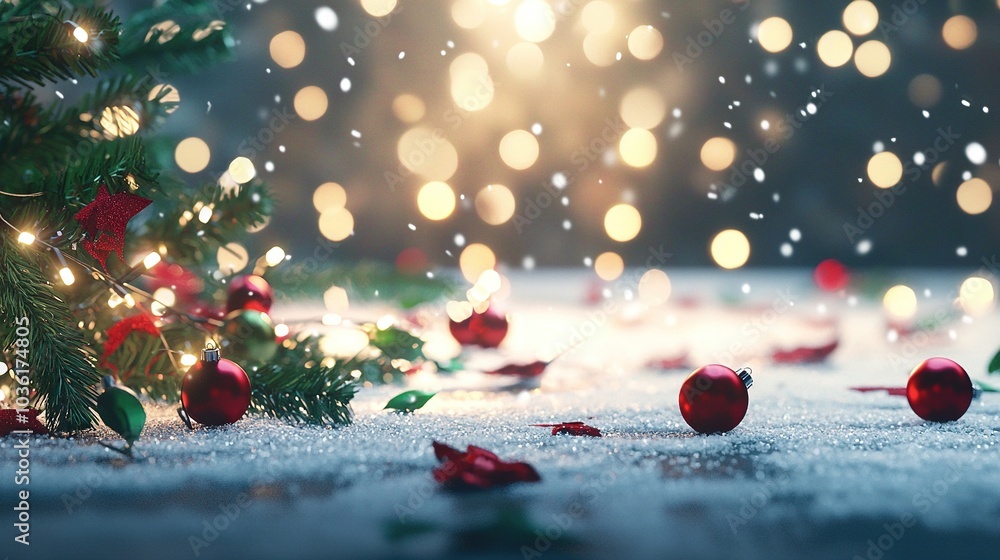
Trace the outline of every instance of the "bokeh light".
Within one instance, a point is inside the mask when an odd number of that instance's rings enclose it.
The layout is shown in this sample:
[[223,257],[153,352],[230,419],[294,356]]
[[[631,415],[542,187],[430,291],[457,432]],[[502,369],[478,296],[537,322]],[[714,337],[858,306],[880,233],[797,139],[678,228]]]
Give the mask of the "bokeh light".
[[240,156],[233,160],[228,167],[228,171],[231,178],[237,183],[242,185],[252,180],[256,175],[256,171],[253,162],[245,157]]
[[458,154],[453,144],[444,137],[442,130],[419,126],[410,129],[401,136],[397,144],[397,155],[400,162],[407,169],[429,180],[446,181],[452,177],[457,169],[458,163]]
[[758,41],[763,49],[769,52],[774,53],[780,52],[784,50],[791,44],[793,37],[793,31],[790,25],[785,19],[778,17],[770,17],[760,22],[757,29],[757,33]]
[[856,68],[866,77],[873,78],[883,75],[889,68],[891,64],[891,54],[887,46],[883,43],[877,40],[871,40],[863,43],[858,47],[854,55]]
[[175,160],[178,166],[184,171],[190,173],[196,173],[205,169],[209,163],[211,154],[208,144],[201,139],[196,137],[190,137],[179,142],[175,150]]
[[514,24],[517,34],[526,41],[539,42],[546,40],[555,30],[556,18],[551,6],[543,0],[524,0],[517,8],[514,15]]
[[322,212],[331,209],[343,208],[347,201],[347,194],[344,188],[340,184],[333,182],[327,182],[317,187],[313,194],[313,204],[317,211]]
[[306,45],[304,40],[301,35],[294,31],[289,30],[276,34],[271,40],[269,46],[270,55],[273,61],[283,68],[293,68],[302,63],[305,57],[306,49]]
[[668,300],[672,289],[670,280],[668,276],[664,271],[657,269],[650,269],[644,273],[640,279],[637,289],[640,301],[648,306],[653,307],[659,306],[665,304]]
[[361,6],[369,15],[376,17],[381,17],[390,14],[395,8],[398,0],[361,0]]
[[621,256],[614,252],[604,252],[597,257],[594,261],[594,270],[598,277],[606,281],[613,281],[620,277],[624,270],[624,262]]
[[955,15],[948,19],[944,24],[942,28],[942,36],[946,44],[950,47],[957,50],[963,50],[969,48],[975,43],[978,33],[977,26],[974,20],[964,15]]
[[232,242],[218,248],[216,256],[219,269],[222,273],[229,275],[240,271],[248,265],[249,261],[249,254],[246,248],[238,243]]
[[634,207],[628,204],[622,203],[614,206],[608,210],[605,216],[604,223],[605,230],[608,236],[613,240],[621,242],[629,241],[635,238],[641,230],[642,224],[641,216],[638,210]]
[[721,137],[714,137],[706,141],[703,145],[700,154],[702,163],[708,168],[712,170],[719,171],[727,168],[733,163],[736,153],[736,147],[734,143],[727,138]]
[[[177,88],[169,84],[159,84],[152,88],[146,99],[153,100],[162,95],[158,103],[165,104],[171,104],[174,105],[165,109],[165,113],[170,114],[176,111],[181,100],[181,97]],[[165,89],[167,93],[163,93]]]
[[319,221],[319,230],[324,237],[333,241],[341,241],[345,239],[353,233],[354,225],[354,218],[351,212],[344,207],[328,208],[320,214]]
[[581,15],[581,23],[588,32],[598,34],[610,32],[614,27],[616,15],[614,6],[602,0],[595,0],[588,3],[583,9]]
[[605,67],[615,63],[618,57],[619,49],[622,45],[622,39],[618,34],[610,33],[590,33],[585,36],[583,43],[583,51],[588,61],[599,67]]
[[436,221],[442,220],[450,216],[454,211],[456,204],[456,199],[454,191],[448,184],[438,181],[433,181],[424,185],[418,192],[417,201],[418,208],[422,215],[428,219]]
[[513,169],[520,170],[526,169],[532,166],[539,157],[539,147],[536,137],[526,130],[515,130],[504,135],[499,144],[499,153],[504,163]]
[[623,97],[620,104],[620,113],[622,118],[630,127],[646,129],[653,129],[661,123],[666,113],[666,103],[662,94],[654,88],[642,86],[631,89]]
[[968,214],[975,215],[985,212],[991,205],[993,196],[991,187],[986,181],[980,178],[972,178],[962,183],[958,188],[956,192],[956,197],[959,207]]
[[879,21],[879,16],[877,8],[872,2],[865,0],[857,0],[850,3],[844,10],[842,20],[845,27],[848,31],[855,35],[866,35],[875,29]]
[[908,96],[910,100],[916,107],[925,109],[933,107],[940,101],[942,94],[942,87],[941,83],[935,76],[928,74],[921,74],[914,77],[910,82],[908,86]]
[[414,123],[422,119],[427,111],[424,102],[414,94],[404,93],[395,97],[392,104],[392,108],[393,112],[399,120],[405,123]]
[[619,144],[619,151],[623,161],[630,166],[640,168],[648,166],[655,160],[657,153],[657,142],[655,137],[650,131],[640,128],[631,128],[623,134]]
[[995,297],[995,293],[993,285],[990,281],[982,277],[972,276],[963,281],[959,290],[959,304],[966,313],[973,316],[977,316],[985,314],[993,308]]
[[627,41],[629,52],[638,59],[643,60],[650,60],[659,55],[662,50],[664,42],[662,35],[659,31],[650,25],[642,25],[634,29],[629,33]]
[[890,152],[881,152],[870,157],[867,167],[867,173],[869,178],[875,186],[883,189],[892,187],[899,183],[903,174],[903,166],[899,158],[894,154]]
[[506,63],[510,72],[520,79],[528,80],[538,77],[544,66],[544,56],[542,50],[537,44],[529,42],[520,42],[513,45],[508,51],[506,57]]
[[107,138],[112,139],[128,136],[138,132],[140,125],[139,115],[131,107],[125,106],[106,107],[102,112],[100,122]]
[[326,112],[328,108],[328,99],[324,90],[317,86],[307,86],[300,89],[295,95],[293,102],[294,109],[301,119],[308,121],[313,121],[322,117]]
[[516,202],[513,194],[506,186],[499,184],[491,184],[479,191],[475,198],[475,209],[480,218],[489,225],[500,225],[511,219],[515,211]]
[[892,287],[884,294],[883,301],[883,306],[890,318],[898,320],[908,320],[913,318],[917,310],[917,298],[915,292],[907,286],[903,285],[897,285]]
[[494,91],[494,85],[490,75],[488,63],[483,57],[475,53],[465,53],[456,57],[449,66],[451,85],[450,89],[452,98],[459,108],[470,112],[479,111],[486,108],[493,101]]
[[746,236],[740,231],[733,229],[729,229],[720,232],[713,239],[710,246],[711,256],[718,266],[727,269],[735,269],[741,267],[748,261],[750,254],[750,245]]
[[482,0],[457,0],[452,4],[451,11],[452,18],[457,25],[464,29],[475,29],[483,24],[487,16],[486,3]]
[[334,313],[341,314],[349,310],[349,300],[347,291],[343,288],[338,286],[332,286],[324,292],[323,300],[327,311]]
[[817,43],[817,53],[823,63],[828,66],[834,68],[842,66],[851,60],[853,53],[853,43],[849,35],[839,30],[833,30],[822,35]]
[[459,266],[463,275],[469,282],[474,283],[479,279],[483,272],[494,269],[496,265],[496,257],[492,250],[487,246],[479,243],[472,243],[465,247],[462,252],[459,259]]

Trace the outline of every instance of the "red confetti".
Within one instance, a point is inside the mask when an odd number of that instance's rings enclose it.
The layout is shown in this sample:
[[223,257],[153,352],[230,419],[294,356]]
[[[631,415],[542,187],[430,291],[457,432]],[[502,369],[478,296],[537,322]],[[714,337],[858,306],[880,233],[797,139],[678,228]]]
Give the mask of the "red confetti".
[[581,436],[602,437],[600,430],[596,428],[579,421],[554,424],[533,424],[534,427],[552,427],[552,435],[565,434],[575,436]]
[[9,435],[15,431],[29,431],[36,434],[47,434],[49,430],[37,418],[40,413],[37,409],[28,408],[22,411],[15,409],[4,409],[0,410],[0,437]]
[[87,235],[82,244],[89,254],[101,263],[102,267],[107,271],[106,259],[114,251],[124,262],[124,239],[126,227],[129,220],[149,205],[153,201],[127,192],[120,192],[109,196],[106,185],[101,185],[93,202],[76,213],[74,217]]
[[536,482],[542,479],[531,465],[521,462],[506,462],[490,451],[470,445],[464,453],[445,444],[434,441],[433,446],[437,459],[443,463],[432,471],[435,480],[445,485],[460,488],[478,488],[483,489],[508,485],[518,482]]
[[509,364],[495,370],[487,371],[486,374],[497,375],[512,375],[524,378],[532,378],[541,376],[544,372],[550,362],[537,361],[527,364]]
[[685,352],[674,356],[654,359],[647,362],[646,366],[648,369],[669,370],[677,369],[688,370],[692,369],[689,365],[689,354]]
[[797,364],[820,363],[825,361],[839,345],[839,340],[835,340],[830,343],[819,347],[802,347],[791,350],[775,350],[772,354],[772,359],[775,363],[792,364]]
[[863,386],[859,387],[850,387],[850,390],[863,393],[874,392],[881,392],[883,391],[892,396],[906,396],[907,391],[906,387],[871,386],[870,386]]

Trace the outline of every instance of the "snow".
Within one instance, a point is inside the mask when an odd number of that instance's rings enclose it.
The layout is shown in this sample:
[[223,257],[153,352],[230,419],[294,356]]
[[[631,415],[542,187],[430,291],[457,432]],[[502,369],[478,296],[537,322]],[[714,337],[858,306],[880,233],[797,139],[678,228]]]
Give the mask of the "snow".
[[[488,369],[512,361],[529,361],[577,345],[551,365],[537,388],[467,370],[453,375],[418,374],[405,386],[363,388],[355,400],[356,423],[337,430],[251,417],[226,428],[186,430],[171,407],[153,407],[139,446],[142,458],[130,464],[96,444],[92,435],[69,439],[34,438],[30,443],[31,555],[3,543],[20,557],[185,558],[525,558],[537,551],[545,558],[877,558],[883,544],[885,558],[984,556],[1000,545],[1000,434],[1000,395],[987,393],[959,422],[938,425],[919,420],[902,397],[847,391],[854,385],[904,385],[910,368],[926,356],[948,355],[980,378],[996,345],[997,315],[938,325],[958,336],[918,336],[887,342],[880,298],[861,295],[856,306],[847,305],[847,296],[821,295],[811,286],[810,271],[754,272],[668,271],[674,288],[670,304],[655,310],[619,298],[590,306],[581,303],[592,280],[582,272],[511,271],[511,335],[500,350],[471,352],[464,361],[470,369]],[[688,371],[657,372],[643,368],[648,360],[689,351],[693,366],[715,361],[754,368],[750,407],[744,422],[729,434],[705,436],[692,433],[677,409],[677,390]],[[431,479],[433,439],[461,448],[472,443],[537,467],[543,482],[484,492],[445,492]],[[766,359],[771,347],[823,343],[840,332],[841,344],[828,365],[778,366]],[[920,300],[922,314],[944,309],[963,275],[905,270],[896,275],[918,291],[930,288],[935,297]],[[0,439],[0,492],[6,504],[3,523],[13,523],[15,440]],[[407,388],[441,391],[424,408],[409,416],[381,410],[387,400]],[[558,436],[529,424],[578,420],[602,429],[604,438]],[[315,310],[304,304],[274,311],[278,322],[308,315]],[[620,298],[643,271],[628,271],[610,290]],[[358,305],[351,314],[380,316],[386,307]],[[499,520],[523,518],[531,525],[527,530]],[[445,330],[443,309],[433,332]],[[839,330],[823,321],[839,316]]]

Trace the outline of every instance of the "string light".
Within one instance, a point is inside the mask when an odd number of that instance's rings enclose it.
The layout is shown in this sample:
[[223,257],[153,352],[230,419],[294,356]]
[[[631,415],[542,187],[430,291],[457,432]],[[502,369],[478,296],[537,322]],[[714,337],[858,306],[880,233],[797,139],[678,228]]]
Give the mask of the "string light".
[[275,246],[266,252],[265,256],[265,260],[268,266],[273,267],[277,266],[279,264],[284,260],[286,255],[284,251],[281,247]]
[[36,239],[35,235],[29,232],[21,232],[17,238],[18,242],[25,245],[29,245],[33,244]]
[[69,20],[68,20],[63,23],[67,25],[71,28],[71,35],[77,40],[81,43],[87,43],[89,40],[89,32],[74,22]]
[[194,355],[188,354],[184,354],[180,359],[180,363],[182,366],[189,367],[194,365],[198,360]]
[[161,260],[160,255],[156,252],[151,252],[143,259],[143,263],[146,269],[150,269],[157,265]]
[[75,280],[75,277],[72,272],[68,267],[64,267],[59,270],[59,275],[64,284],[68,286],[74,284]]

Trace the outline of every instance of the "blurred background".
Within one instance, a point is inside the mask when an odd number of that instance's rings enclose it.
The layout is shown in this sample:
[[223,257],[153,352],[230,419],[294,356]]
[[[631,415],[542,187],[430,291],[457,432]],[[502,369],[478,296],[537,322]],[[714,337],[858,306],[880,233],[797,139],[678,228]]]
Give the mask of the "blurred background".
[[[274,186],[279,206],[270,224],[256,234],[251,256],[278,244],[294,257],[334,244],[343,260],[374,258],[414,267],[499,262],[509,267],[587,266],[609,275],[622,265],[642,266],[651,255],[670,253],[670,266],[810,266],[831,257],[851,266],[980,266],[981,255],[993,254],[1000,226],[992,191],[1000,185],[996,60],[1000,54],[1000,2],[907,0],[803,2],[775,1],[454,0],[252,1],[218,0],[218,9],[234,26],[240,58],[217,68],[211,77],[164,79],[178,90],[182,103],[165,130],[178,142],[174,163],[192,179],[234,184],[255,172]],[[114,5],[122,13],[144,3],[124,1]]]

